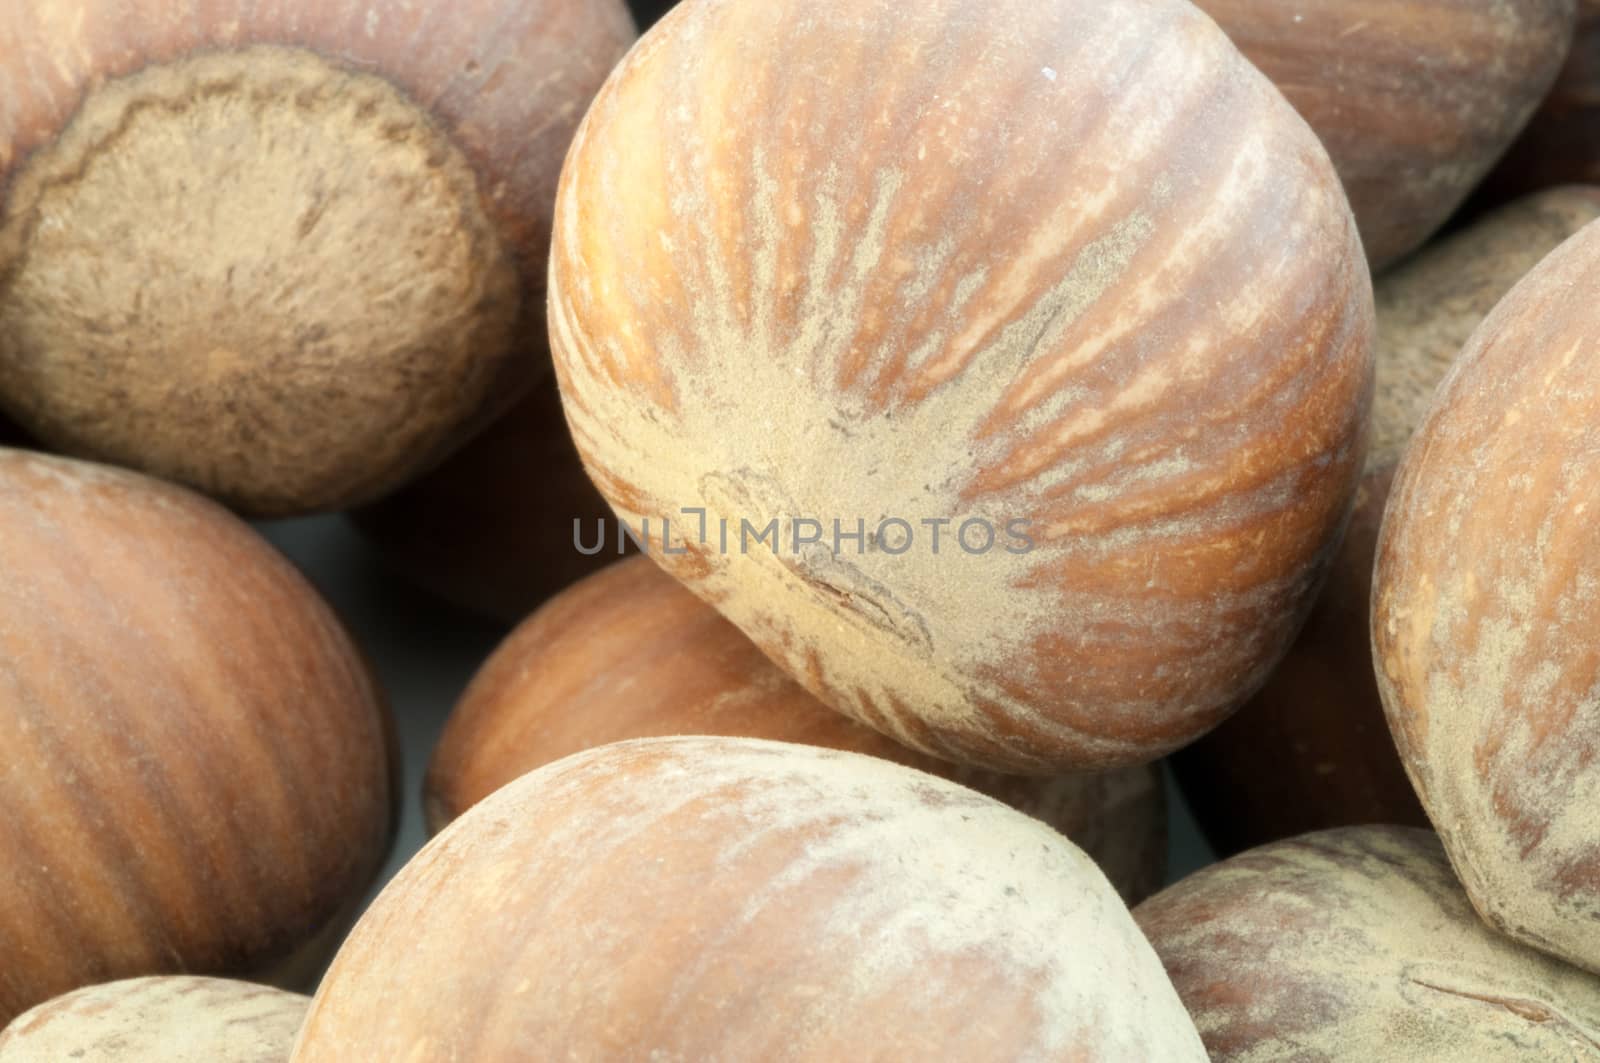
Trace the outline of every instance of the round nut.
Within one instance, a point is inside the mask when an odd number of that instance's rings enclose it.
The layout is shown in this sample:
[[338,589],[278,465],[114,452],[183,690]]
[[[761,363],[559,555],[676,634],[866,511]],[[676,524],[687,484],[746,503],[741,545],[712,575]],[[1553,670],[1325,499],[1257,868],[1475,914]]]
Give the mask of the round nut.
[[1156,891],[1164,880],[1166,861],[1166,806],[1161,774],[1154,764],[1071,776],[1018,777],[961,767],[908,749],[824,706],[773,664],[737,629],[646,557],[637,557],[590,576],[547,604],[514,631],[478,673],[446,725],[427,772],[424,801],[430,828],[437,831],[494,791],[524,774],[574,753],[620,740],[673,735],[720,735],[802,743],[872,755],[939,775],[1000,800],[1055,827],[1087,853],[1130,905]]
[[1503,296],[1552,249],[1600,216],[1600,188],[1572,187],[1547,191],[1503,208],[1431,247],[1379,278],[1375,286],[1378,332],[1372,440],[1352,517],[1320,598],[1295,643],[1261,691],[1211,733],[1176,754],[1172,761],[1178,780],[1208,840],[1223,856],[1313,830],[1370,823],[1429,824],[1396,752],[1383,712],[1373,668],[1369,618],[1373,572],[1379,528],[1397,463],[1442,378],[1468,338]]
[[1448,374],[1398,468],[1378,544],[1371,632],[1380,693],[1403,762],[1474,904],[1489,922],[1519,940],[1600,972],[1600,834],[1593,829],[1593,810],[1600,805],[1600,654],[1592,634],[1600,628],[1600,533],[1600,387],[1593,370],[1600,346],[1600,223],[1592,223],[1563,244],[1512,290],[1476,332]]
[[1480,1063],[1593,1058],[1600,1029],[1600,984],[1589,975],[1492,932],[1473,912],[1433,832],[1403,827],[1371,826],[1328,831],[1270,844],[1202,870],[1139,906],[1134,915],[1156,949],[1216,1061],[1292,1060],[1321,1063],[1345,1060],[1469,1061]]
[[544,270],[556,174],[581,110],[633,35],[621,0],[471,0],[461,3],[348,0],[143,4],[136,10],[117,0],[12,0],[0,41],[8,70],[0,75],[0,406],[51,448],[138,468],[186,483],[254,515],[277,516],[342,507],[377,497],[441,458],[525,387],[540,363]]
[[[509,413],[435,469],[394,494],[350,514],[355,527],[405,579],[457,608],[508,623],[520,621],[551,595],[618,558],[620,551],[605,531],[613,527],[611,511],[585,473],[566,426],[554,380],[547,376]],[[597,540],[605,548],[587,554]],[[537,484],[530,487],[530,472],[537,472]]]
[[1555,80],[1572,39],[1575,0],[1386,0],[1377,4],[1344,0],[1196,0],[1198,6],[1214,17],[1240,49],[1276,83],[1325,144],[1351,201],[1372,266],[1380,271],[1416,249],[1452,215],[1524,127]]
[[332,613],[291,565],[227,511],[181,488],[121,470],[0,448],[0,729],[7,737],[0,783],[0,1023],[51,997],[99,981],[163,973],[236,974],[299,986],[336,945],[386,856],[397,818],[392,723],[365,663]]
[[1372,368],[1370,280],[1348,205],[1323,149],[1279,94],[1193,6],[1173,0],[932,0],[909,7],[898,0],[690,0],[657,24],[598,94],[563,168],[551,265],[551,339],[570,425],[596,484],[667,569],[712,603],[820,700],[923,752],[1000,771],[1059,772],[1150,761],[1209,730],[1267,675],[1308,609],[1358,477]]
[[751,739],[691,737],[626,741],[569,757],[523,777],[480,803],[433,840],[383,891],[342,948],[317,994],[293,1056],[296,1063],[409,1058],[847,1059],[1204,1059],[1198,1038],[1155,957],[1105,878],[1077,848],[1041,822],[948,781],[869,756]]
[[284,1063],[310,1005],[310,998],[247,982],[177,975],[129,979],[79,989],[41,1004],[14,1020],[0,1035],[0,1063]]

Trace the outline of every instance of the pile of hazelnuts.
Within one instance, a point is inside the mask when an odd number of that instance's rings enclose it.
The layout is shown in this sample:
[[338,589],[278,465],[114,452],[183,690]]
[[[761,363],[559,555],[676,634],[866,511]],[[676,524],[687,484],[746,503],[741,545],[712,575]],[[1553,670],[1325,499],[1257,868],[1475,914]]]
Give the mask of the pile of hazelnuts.
[[[1600,4],[1593,0],[701,0],[634,12],[616,0],[8,0],[0,14],[0,1062],[1034,1060],[1600,1060]],[[439,598],[418,646],[474,613],[511,630],[459,697],[416,796],[402,793],[398,726],[365,647],[254,521],[343,513],[389,575]],[[1222,860],[1168,884],[1168,776]],[[404,810],[418,799],[432,840],[380,885]]]

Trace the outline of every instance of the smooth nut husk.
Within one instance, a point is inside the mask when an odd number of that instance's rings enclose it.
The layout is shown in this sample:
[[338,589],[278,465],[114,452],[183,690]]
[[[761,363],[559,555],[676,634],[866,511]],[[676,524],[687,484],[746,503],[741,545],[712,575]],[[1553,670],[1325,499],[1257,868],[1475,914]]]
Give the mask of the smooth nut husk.
[[0,807],[0,1023],[46,999],[88,984],[126,977],[180,972],[258,977],[300,985],[336,945],[385,858],[397,817],[392,723],[369,670],[336,618],[291,564],[227,511],[184,489],[126,471],[0,448],[0,730],[7,734]]
[[551,204],[562,154],[589,97],[632,38],[631,18],[618,0],[470,0],[460,3],[361,0],[126,4],[116,0],[21,0],[0,30],[0,406],[52,448],[138,468],[191,485],[253,515],[280,516],[351,505],[378,496],[441,458],[523,390],[544,360],[542,307]]
[[1600,652],[1593,635],[1600,627],[1600,539],[1593,513],[1600,511],[1600,385],[1593,370],[1600,351],[1600,226],[1597,221],[1566,241],[1515,287],[1476,331],[1435,395],[1428,414],[1399,464],[1380,536],[1374,580],[1372,636],[1379,689],[1401,758],[1474,905],[1491,924],[1518,940],[1600,972],[1600,834],[1595,817],[1600,806]]
[[315,999],[293,1056],[296,1063],[350,1059],[523,1058],[832,1061],[843,1059],[1203,1060],[1199,1039],[1153,954],[1108,882],[1081,851],[1047,826],[972,790],[878,758],[793,744],[720,737],[683,737],[619,742],[569,757],[524,776],[478,804],[433,840],[383,891],[342,948]]
[[1019,777],[966,768],[914,752],[824,706],[773,664],[741,632],[646,557],[616,563],[557,596],[515,630],[481,669],[447,722],[426,774],[424,802],[430,829],[436,832],[482,799],[523,774],[577,752],[620,740],[671,735],[719,735],[793,742],[868,754],[939,775],[1000,800],[1055,827],[1087,853],[1128,903],[1136,903],[1161,887],[1166,867],[1166,806],[1161,774],[1153,764],[1075,776]]
[[[579,130],[562,176],[551,266],[551,330],[559,382],[579,450],[602,493],[635,529],[648,518],[652,556],[728,617],[820,700],[921,751],[994,770],[1048,773],[1146,762],[1199,736],[1263,681],[1304,615],[1356,486],[1371,379],[1371,284],[1351,214],[1324,150],[1274,87],[1190,4],[1175,2],[897,0],[689,1],[664,18],[611,76]],[[773,527],[781,550],[741,534]]]

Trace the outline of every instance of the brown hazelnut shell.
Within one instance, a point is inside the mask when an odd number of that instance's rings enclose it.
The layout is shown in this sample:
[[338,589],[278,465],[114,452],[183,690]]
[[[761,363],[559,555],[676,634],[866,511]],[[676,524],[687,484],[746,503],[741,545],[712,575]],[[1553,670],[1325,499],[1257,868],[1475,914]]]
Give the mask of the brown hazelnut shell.
[[1379,279],[1375,287],[1379,332],[1373,438],[1350,523],[1319,600],[1292,648],[1261,690],[1218,728],[1171,758],[1177,779],[1206,837],[1223,856],[1314,830],[1370,823],[1430,825],[1400,762],[1383,713],[1372,662],[1369,616],[1377,538],[1396,464],[1426,411],[1435,389],[1474,330],[1503,296],[1550,251],[1600,215],[1600,188],[1574,186],[1540,193],[1477,220],[1471,227],[1443,239]]
[[0,787],[0,938],[0,1023],[41,1001],[87,984],[133,976],[182,972],[257,977],[304,987],[347,926],[391,845],[397,818],[394,732],[386,705],[365,662],[333,614],[292,565],[231,514],[187,490],[130,472],[22,451],[0,449],[0,716],[8,743]]
[[1347,191],[1373,268],[1380,271],[1416,249],[1452,215],[1521,131],[1558,75],[1573,34],[1575,0],[1240,0],[1198,0],[1196,5],[1216,19],[1242,51],[1274,81],[1323,141]]
[[[1192,5],[1165,0],[1052,2],[735,0],[675,7],[619,65],[589,111],[562,173],[551,265],[550,319],[557,374],[578,448],[603,495],[636,530],[648,518],[651,555],[725,615],[820,700],[922,752],[994,770],[1046,774],[1147,762],[1199,737],[1264,680],[1308,610],[1359,477],[1370,382],[1370,277],[1344,194],[1323,148],[1281,95]],[[796,547],[806,520],[870,536],[871,547]],[[723,518],[734,536],[776,525],[782,549],[715,536]],[[928,522],[947,521],[943,554],[933,552]],[[711,542],[693,536],[692,509],[706,511]]]
[[1433,832],[1409,827],[1372,826],[1336,829],[1272,843],[1199,871],[1139,906],[1134,916],[1161,957],[1215,1061],[1293,1060],[1297,1063],[1339,1063],[1358,1060],[1405,1060],[1409,1063],[1504,1063],[1593,1057],[1600,1014],[1600,984],[1592,976],[1498,935],[1476,917]]
[[837,1061],[841,1059],[1205,1059],[1196,1032],[1120,899],[1086,855],[1045,824],[964,787],[875,757],[794,744],[722,737],[679,737],[618,742],[548,764],[494,793],[444,830],[385,889],[346,941],[320,988],[292,1058],[297,1063],[415,1057]]
[[0,27],[0,407],[52,448],[152,472],[193,486],[253,516],[283,516],[348,506],[377,497],[436,462],[514,400],[547,362],[543,348],[544,272],[556,178],[569,139],[591,95],[634,36],[621,0],[161,0],[131,6],[118,0],[18,0]]
[[1600,223],[1591,223],[1552,252],[1508,294],[1475,332],[1447,375],[1398,467],[1378,543],[1371,628],[1379,690],[1403,763],[1475,907],[1490,924],[1519,941],[1600,972],[1600,834],[1593,819],[1600,804],[1600,724],[1595,693],[1600,687],[1600,567],[1600,523],[1600,379],[1594,372],[1600,344]]
[[[351,521],[391,567],[410,582],[458,608],[508,623],[518,622],[550,596],[618,558],[616,526],[610,509],[586,475],[564,420],[554,379],[547,376],[513,409],[441,465],[399,491],[350,514]],[[578,521],[586,550],[603,534],[605,549],[593,555],[577,549],[573,524]]]
[[426,775],[424,803],[430,830],[438,831],[486,796],[523,774],[575,752],[626,739],[678,735],[722,735],[809,744],[876,756],[951,779],[1047,822],[1070,838],[1094,860],[1128,903],[1135,903],[1163,884],[1166,860],[1166,807],[1161,774],[1152,764],[1078,776],[1017,777],[961,767],[912,751],[824,706],[767,659],[741,632],[650,560],[642,556],[615,564],[561,593],[518,627],[480,670],[447,723]]
[[284,1063],[310,1004],[310,998],[254,983],[187,975],[166,975],[123,980],[82,988],[38,1005],[0,1032],[0,1063]]

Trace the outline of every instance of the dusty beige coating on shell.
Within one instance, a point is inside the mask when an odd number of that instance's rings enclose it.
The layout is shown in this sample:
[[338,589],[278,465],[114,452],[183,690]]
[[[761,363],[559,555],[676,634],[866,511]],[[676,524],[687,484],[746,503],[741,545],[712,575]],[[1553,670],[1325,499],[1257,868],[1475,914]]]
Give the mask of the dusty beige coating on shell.
[[1575,0],[1197,0],[1197,6],[1214,17],[1249,59],[1263,70],[1302,114],[1326,146],[1352,203],[1372,265],[1379,270],[1419,247],[1450,216],[1497,161],[1531,117],[1559,72],[1573,34]]
[[[562,176],[551,267],[551,337],[570,424],[595,482],[634,529],[648,517],[656,555],[822,700],[922,751],[999,770],[1045,772],[1148,760],[1197,736],[1264,677],[1301,618],[1358,474],[1370,380],[1370,282],[1349,211],[1323,150],[1278,92],[1189,4],[940,0],[931,3],[692,0],[659,22],[612,76],[580,129]],[[832,540],[832,522],[871,534],[885,516],[910,522],[913,544],[891,525],[871,549]],[[794,548],[803,518],[823,522],[825,543]],[[740,534],[778,520],[781,551]],[[950,520],[936,556],[924,521]],[[708,511],[707,542],[701,543],[689,506]],[[662,518],[673,519],[675,555],[663,554]]]
[[1233,1063],[1293,1060],[1297,1063],[1391,1060],[1482,1063],[1600,1059],[1600,984],[1591,975],[1496,934],[1476,917],[1432,831],[1373,825],[1321,832],[1267,845],[1200,871],[1141,905],[1134,915],[1158,953],[1199,1029],[1213,1060]]
[[0,1063],[285,1063],[311,998],[248,982],[190,976],[159,976],[118,981],[85,988],[41,1004],[19,1017],[0,1034]]
[[182,488],[106,467],[0,448],[0,730],[6,735],[0,792],[0,1023],[48,998],[97,981],[160,973],[234,974],[292,981],[347,925],[393,838],[395,810],[389,716],[369,672],[338,621],[293,566],[227,511]]
[[465,4],[358,0],[168,0],[132,7],[113,0],[22,0],[0,31],[0,172],[0,405],[51,446],[178,479],[256,515],[282,515],[365,502],[435,461],[517,393],[541,361],[544,255],[559,159],[588,99],[633,34],[619,0],[471,0]]
[[1399,467],[1379,541],[1371,628],[1380,692],[1404,763],[1474,904],[1489,922],[1524,942],[1600,971],[1600,772],[1594,760],[1600,738],[1600,575],[1594,515],[1600,505],[1600,386],[1593,371],[1600,348],[1600,224],[1595,222],[1562,245],[1513,290],[1477,331],[1450,371]]
[[1200,1043],[1157,960],[1105,878],[1079,850],[1040,822],[956,784],[869,756],[759,740],[698,737],[627,741],[572,756],[525,776],[479,804],[430,843],[381,894],[342,949],[316,997],[293,1058],[298,1063],[358,1059],[652,1059],[680,1061],[895,1059],[1201,1061]]
[[1156,891],[1164,880],[1167,842],[1165,793],[1157,765],[1141,765],[1100,773],[1039,777],[1008,776],[956,765],[913,751],[823,705],[787,676],[728,621],[646,557],[635,557],[593,574],[551,600],[512,632],[479,671],[450,716],[430,761],[423,795],[429,826],[435,832],[507,782],[565,756],[614,741],[669,735],[724,735],[801,743],[872,755],[936,774],[996,798],[1055,827],[1086,852],[1130,905]]

